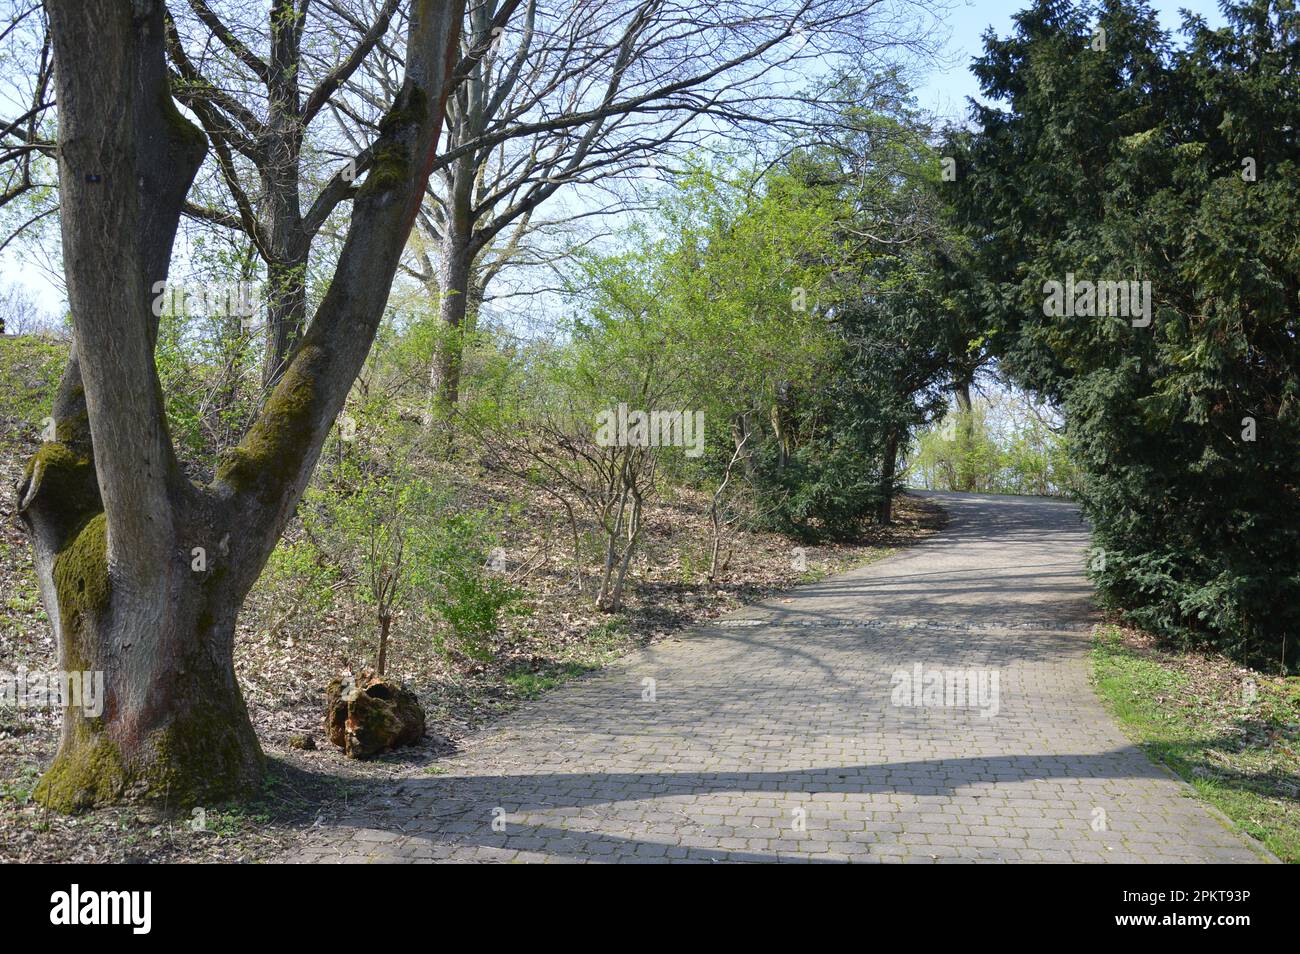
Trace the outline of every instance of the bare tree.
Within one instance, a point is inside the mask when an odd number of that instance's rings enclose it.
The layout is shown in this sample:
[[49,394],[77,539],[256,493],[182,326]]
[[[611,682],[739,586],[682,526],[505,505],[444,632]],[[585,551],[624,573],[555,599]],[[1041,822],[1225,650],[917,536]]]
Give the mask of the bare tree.
[[46,0],[56,64],[61,220],[75,341],[54,403],[55,437],[32,457],[19,490],[19,511],[32,537],[37,578],[65,670],[105,672],[106,705],[97,720],[67,707],[58,755],[38,786],[37,798],[54,808],[73,809],[128,797],[169,799],[171,804],[203,803],[246,790],[262,776],[263,758],[235,678],[233,648],[236,616],[303,494],[328,433],[370,349],[435,156],[464,8],[457,0],[415,3],[406,28],[405,78],[370,149],[372,169],[352,199],[352,217],[327,292],[255,423],[239,445],[219,462],[213,482],[199,486],[184,476],[169,437],[153,352],[157,333],[150,288],[167,275],[176,230],[209,142],[172,101],[165,49],[169,32],[161,0]]
[[[202,0],[186,0],[187,7],[166,14],[168,48],[177,98],[194,112],[210,138],[215,168],[225,192],[209,201],[187,201],[186,215],[215,225],[240,229],[248,235],[267,269],[266,334],[263,380],[269,388],[284,369],[291,347],[304,334],[307,312],[307,270],[312,241],[332,211],[353,193],[353,180],[369,168],[375,157],[366,151],[350,164],[337,163],[336,173],[315,196],[303,195],[310,183],[305,174],[303,154],[311,124],[391,28],[399,0],[383,0],[366,15],[363,2],[313,4],[276,0],[269,5],[264,23],[237,20],[238,8],[227,13]],[[265,36],[264,53],[252,38]]]
[[622,608],[626,577],[642,536],[644,507],[654,492],[661,448],[623,444],[603,445],[594,440],[590,427],[571,413],[545,413],[531,420],[528,427],[474,430],[489,466],[535,484],[565,508],[572,532],[574,571],[578,588],[582,589],[582,559],[578,513],[598,532],[603,559],[593,600],[597,608],[612,612]]
[[40,335],[57,335],[58,328],[41,309],[38,303],[20,284],[10,284],[0,289],[0,334],[21,335],[42,334]]
[[52,97],[53,66],[50,36],[39,3],[27,2],[15,7],[0,23],[0,61],[5,65],[3,96],[4,102],[23,105],[24,109],[10,118],[0,118],[0,168],[4,179],[0,186],[0,208],[42,185],[38,161],[40,157],[54,155],[54,142],[47,136],[46,119],[54,104]]
[[[410,271],[438,295],[441,329],[429,379],[435,416],[447,416],[459,398],[462,333],[490,283],[543,221],[538,210],[562,188],[583,192],[585,217],[626,210],[629,191],[618,187],[641,177],[647,168],[724,137],[773,140],[775,132],[809,131],[822,117],[839,117],[841,102],[807,110],[803,94],[812,74],[847,65],[873,67],[886,55],[925,48],[930,14],[911,0],[723,0],[706,4],[652,0],[568,0],[552,6],[530,1],[508,30],[495,22],[496,0],[478,0],[468,5],[462,50],[486,48],[450,101],[442,163],[417,224],[438,250],[436,263],[420,254]],[[392,65],[382,56],[373,61],[372,78],[381,89],[391,84]],[[488,251],[496,251],[490,264],[482,265]]]
[[57,213],[56,169],[53,159],[55,148],[53,128],[53,56],[47,23],[39,1],[12,2],[8,13],[0,17],[0,100],[7,115],[0,116],[0,254],[16,247],[44,251]]

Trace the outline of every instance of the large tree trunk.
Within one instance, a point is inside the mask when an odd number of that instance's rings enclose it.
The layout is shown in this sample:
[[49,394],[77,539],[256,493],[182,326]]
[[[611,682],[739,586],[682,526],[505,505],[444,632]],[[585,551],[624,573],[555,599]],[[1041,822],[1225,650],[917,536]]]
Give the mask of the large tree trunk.
[[466,243],[450,240],[445,245],[439,275],[439,332],[436,339],[430,377],[430,419],[448,427],[458,404],[465,328],[468,311],[472,268],[472,253]]
[[165,277],[182,204],[206,150],[205,137],[180,116],[171,101],[164,65],[162,4],[98,0],[47,3],[55,46],[60,116],[60,197],[69,301],[74,320],[74,346],[54,404],[55,436],[31,460],[19,490],[20,513],[31,534],[38,582],[59,647],[60,667],[70,672],[103,672],[106,706],[96,718],[66,707],[59,754],[37,788],[40,802],[66,810],[140,794],[192,804],[241,791],[262,773],[262,756],[233,676],[234,615],[244,595],[232,600],[226,586],[190,570],[193,546],[217,547],[203,529],[210,515],[179,470],[168,435],[153,355],[158,325],[149,308],[150,289]]
[[85,523],[47,565],[54,581],[56,631],[59,635],[60,669],[69,672],[103,672],[105,692],[104,712],[93,719],[77,708],[65,709],[59,752],[37,789],[37,802],[61,810],[74,810],[129,798],[151,799],[173,806],[212,804],[253,790],[262,775],[264,760],[235,676],[233,658],[236,615],[244,595],[227,592],[218,566],[209,573],[193,572],[189,541],[206,538],[197,527],[174,542],[173,559],[144,581],[155,600],[133,599],[109,567],[106,517],[101,513]]
[[60,750],[36,791],[40,803],[69,811],[131,796],[179,806],[214,802],[247,791],[262,774],[263,759],[235,679],[232,648],[237,614],[303,494],[324,441],[369,350],[434,157],[463,6],[459,1],[421,4],[409,18],[407,77],[374,145],[380,162],[354,200],[352,222],[327,295],[256,422],[238,447],[221,460],[212,486],[197,487],[182,474],[171,445],[153,353],[157,335],[150,288],[165,277],[183,202],[206,150],[205,137],[179,114],[172,101],[164,66],[162,0],[46,0],[58,67],[60,197],[66,278],[75,334],[71,356],[54,403],[55,435],[32,457],[19,490],[19,511],[31,535],[37,579],[65,670],[103,672],[106,706],[96,719],[66,708]]

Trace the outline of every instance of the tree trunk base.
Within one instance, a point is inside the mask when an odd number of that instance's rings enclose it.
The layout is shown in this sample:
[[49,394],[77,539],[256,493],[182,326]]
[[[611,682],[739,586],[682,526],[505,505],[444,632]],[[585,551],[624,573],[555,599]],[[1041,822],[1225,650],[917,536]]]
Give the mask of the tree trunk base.
[[103,719],[89,719],[70,711],[66,714],[63,740],[55,759],[36,787],[33,799],[43,807],[71,813],[123,802],[149,802],[172,810],[214,805],[257,792],[265,770],[265,760],[232,673],[231,688],[192,694],[152,728],[137,737],[125,727]]

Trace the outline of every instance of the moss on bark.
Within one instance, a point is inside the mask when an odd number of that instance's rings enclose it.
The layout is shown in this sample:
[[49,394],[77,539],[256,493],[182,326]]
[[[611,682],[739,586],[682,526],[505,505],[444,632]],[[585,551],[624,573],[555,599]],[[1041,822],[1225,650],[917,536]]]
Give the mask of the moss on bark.
[[290,364],[263,411],[240,445],[226,453],[216,469],[217,481],[228,485],[238,493],[254,493],[266,504],[273,505],[285,481],[296,474],[303,455],[310,445],[317,409],[317,380],[327,358],[323,348],[313,347],[304,349]]
[[381,135],[393,136],[406,126],[417,125],[425,120],[429,107],[428,96],[420,86],[411,85],[404,101],[400,98],[378,123]]
[[[79,455],[65,443],[47,442],[27,461],[23,480],[31,480],[38,484],[40,493],[57,504],[58,511],[80,521],[88,514],[102,509],[93,463],[88,457]],[[67,423],[68,429],[76,426],[71,423]]]
[[427,94],[418,86],[412,85],[379,122],[381,138],[375,150],[373,163],[358,194],[362,196],[377,194],[395,188],[410,180],[411,174],[411,156],[409,147],[398,139],[404,129],[418,125],[426,119],[429,106]]
[[254,793],[265,770],[265,759],[238,696],[231,701],[237,711],[206,698],[188,708],[165,727],[148,735],[128,757],[96,718],[77,721],[71,744],[64,744],[35,789],[37,803],[56,812],[75,813],[129,799],[163,804],[176,810],[205,805],[211,806]]
[[88,727],[73,744],[62,746],[53,763],[38,782],[34,794],[37,803],[52,810],[71,813],[119,801],[128,787],[128,774],[117,744],[100,734],[93,734]]
[[359,193],[362,196],[377,194],[400,186],[408,179],[410,172],[410,159],[409,150],[401,143],[380,143],[376,149],[373,162]]
[[163,119],[175,133],[177,138],[185,147],[201,156],[206,153],[209,144],[207,136],[202,129],[187,120],[177,107],[170,91],[170,86],[165,84],[163,88],[160,105]]
[[206,695],[196,700],[164,728],[152,734],[143,746],[133,786],[141,797],[181,808],[215,804],[254,792],[264,772],[265,760],[240,698],[218,700]]
[[84,656],[83,639],[87,621],[105,612],[109,607],[111,592],[107,558],[107,522],[104,514],[100,513],[89,519],[67,546],[55,555],[53,575],[63,633],[64,667],[70,669],[90,669]]

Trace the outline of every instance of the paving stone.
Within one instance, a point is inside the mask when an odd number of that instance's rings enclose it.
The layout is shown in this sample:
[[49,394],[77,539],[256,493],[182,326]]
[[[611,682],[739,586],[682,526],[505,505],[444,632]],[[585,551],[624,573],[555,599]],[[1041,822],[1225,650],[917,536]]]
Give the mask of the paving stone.
[[[1095,619],[1083,567],[1089,541],[1075,506],[1031,498],[937,495],[954,519],[943,533],[885,560],[740,610],[723,622],[757,621],[757,625],[709,625],[626,657],[598,674],[573,681],[469,738],[437,777],[416,770],[349,809],[349,817],[311,829],[285,860],[303,862],[727,862],[1020,863],[1255,862],[1267,859],[1252,841],[1219,820],[1121,734],[1088,685],[1088,632]],[[921,673],[998,674],[998,694],[974,705],[896,705],[895,688]],[[641,700],[644,678],[656,679],[656,702]],[[505,809],[506,831],[493,832],[494,808]],[[1092,830],[1097,808],[1105,811],[1105,831]]]

